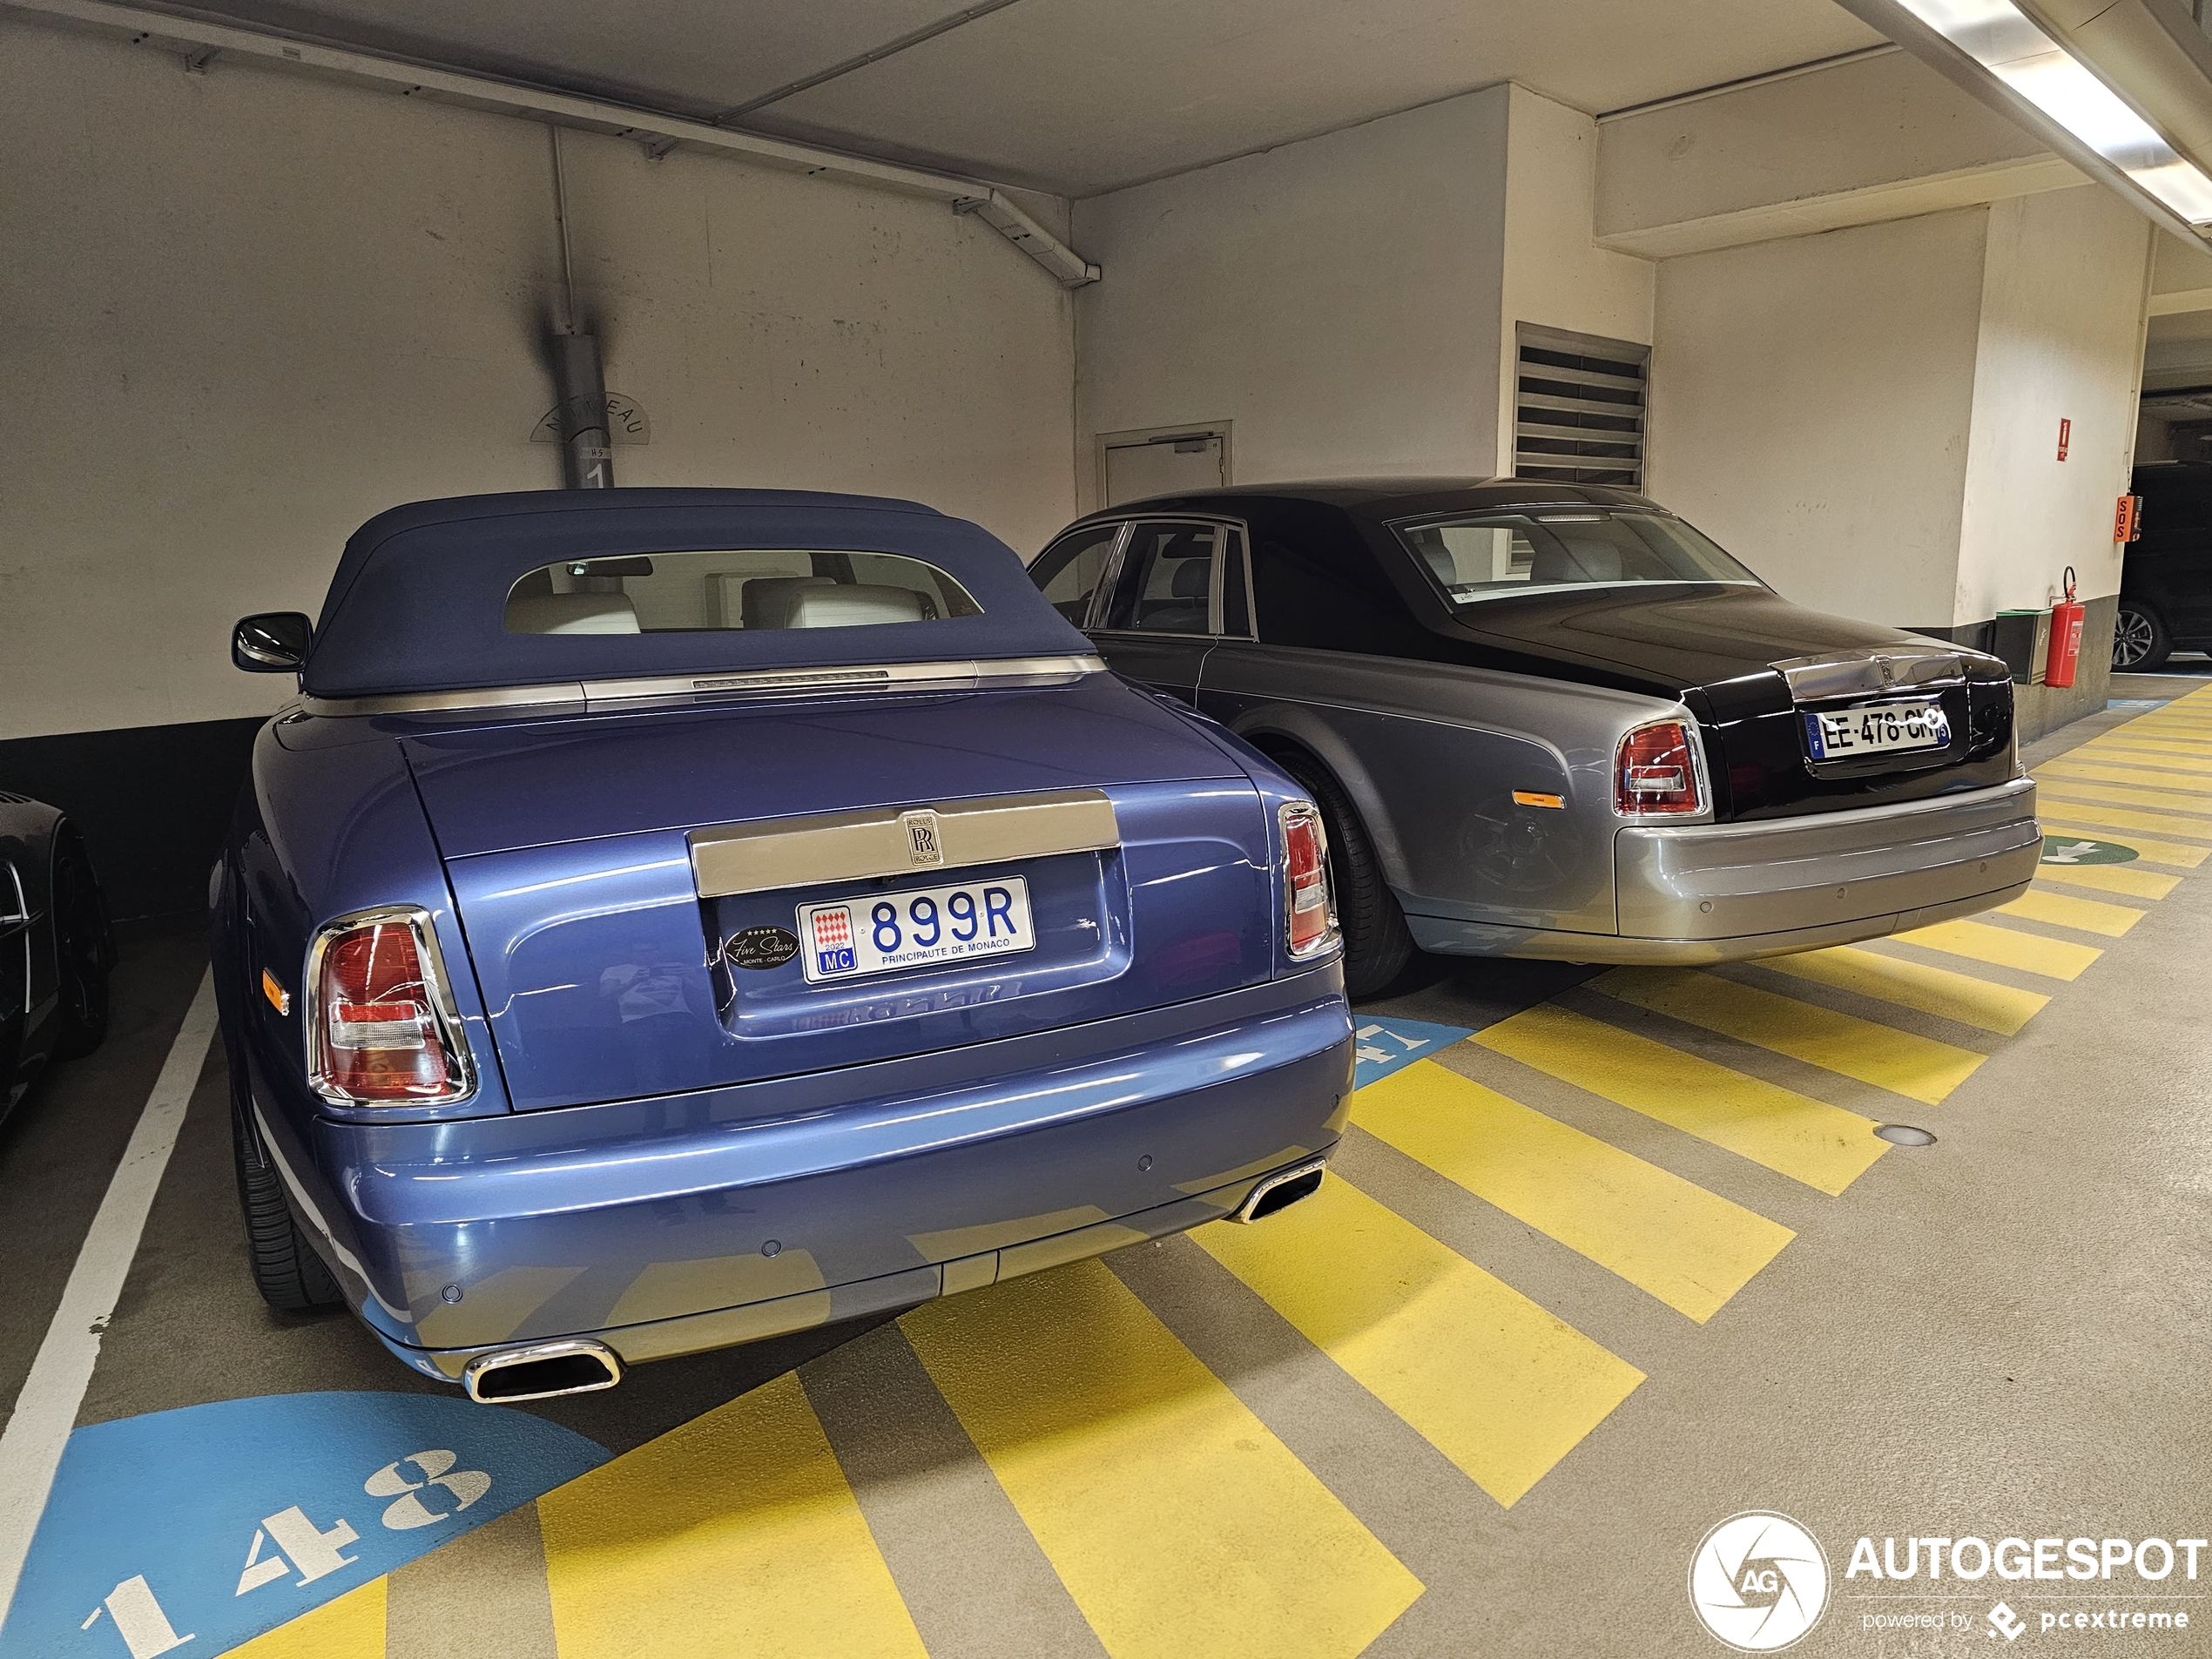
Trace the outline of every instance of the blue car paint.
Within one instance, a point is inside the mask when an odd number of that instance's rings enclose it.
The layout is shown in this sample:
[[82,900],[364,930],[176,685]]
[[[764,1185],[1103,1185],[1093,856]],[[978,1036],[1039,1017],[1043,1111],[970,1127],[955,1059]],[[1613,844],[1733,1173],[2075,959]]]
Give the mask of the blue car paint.
[[[745,668],[1049,656],[1087,652],[1089,642],[1036,594],[1018,556],[980,527],[908,501],[807,493],[710,489],[626,489],[608,490],[523,492],[415,503],[379,515],[353,536],[335,572],[302,678],[311,696],[343,697],[403,691],[691,674]],[[947,571],[979,604],[981,613],[853,629],[745,631],[684,630],[631,635],[507,633],[499,620],[513,583],[529,571],[573,559],[738,548],[891,552],[921,559]]]
[[[373,1330],[418,1369],[449,1378],[471,1348],[725,1307],[812,1278],[808,1322],[924,1298],[962,1239],[1077,1237],[1085,1224],[1120,1217],[1132,1239],[1219,1213],[1194,1197],[1330,1147],[1341,1131],[1352,1060],[1338,961],[1293,963],[1284,952],[1276,807],[1298,792],[1270,763],[1211,722],[1109,675],[1057,688],[597,710],[556,706],[522,717],[283,715],[263,732],[218,882],[213,938],[226,1042],[257,1132],[284,1166],[294,1209]],[[684,828],[759,817],[1083,785],[1108,787],[1124,826],[1119,852],[1029,863],[1026,879],[1051,887],[1056,861],[1130,936],[1051,965],[1066,981],[1042,997],[980,995],[988,979],[1015,986],[1023,969],[995,963],[992,976],[924,970],[823,991],[826,1030],[803,1026],[804,988],[772,985],[749,1005],[732,970],[712,964],[712,938],[732,922],[796,906],[799,893],[700,902],[682,858]],[[485,937],[519,938],[533,926],[509,896],[527,870],[590,874],[636,885],[609,909],[622,933],[648,916],[698,962],[713,1058],[644,1087],[636,1074],[577,1068],[565,1096],[493,1030],[523,989]],[[434,1107],[335,1107],[310,1094],[303,1075],[301,971],[314,927],[350,909],[415,903],[432,915],[479,1082],[469,1099]],[[557,1287],[522,1309],[488,1285],[513,1272]],[[605,968],[579,935],[566,983],[585,984]],[[265,968],[293,1001],[285,1014],[253,991]],[[786,1027],[761,1048],[745,1033],[753,1016]],[[798,1061],[754,1061],[782,1042]],[[690,1286],[658,1295],[653,1273]]]

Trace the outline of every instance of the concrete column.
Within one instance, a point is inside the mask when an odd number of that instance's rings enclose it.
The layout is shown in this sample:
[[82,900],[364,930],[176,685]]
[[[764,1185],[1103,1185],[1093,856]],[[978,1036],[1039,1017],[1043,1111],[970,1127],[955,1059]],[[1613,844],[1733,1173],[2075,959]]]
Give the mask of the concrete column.
[[2110,534],[2114,500],[2127,489],[2134,443],[2153,229],[2128,206],[2098,188],[2082,185],[1907,219],[1687,256],[1662,264],[1656,308],[1650,490],[1700,523],[1788,596],[1819,608],[1980,644],[1997,610],[2049,604],[2069,564],[2090,607],[2082,672],[2071,693],[2033,688],[2022,696],[2023,735],[2032,736],[2101,702],[2121,561]]

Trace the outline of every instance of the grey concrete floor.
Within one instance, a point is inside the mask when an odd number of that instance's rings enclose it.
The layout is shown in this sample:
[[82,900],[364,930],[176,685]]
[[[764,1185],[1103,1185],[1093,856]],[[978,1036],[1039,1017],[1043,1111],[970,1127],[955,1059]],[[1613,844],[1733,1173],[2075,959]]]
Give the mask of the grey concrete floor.
[[[1799,1653],[1894,1656],[1993,1653],[1984,1614],[2001,1596],[2032,1623],[2021,1648],[2074,1639],[2033,1622],[2087,1599],[2066,1581],[1915,1584],[1952,1600],[1896,1600],[1900,1587],[1842,1576],[1856,1539],[2212,1536],[2208,1332],[2212,1330],[2211,867],[2186,877],[2072,983],[1955,961],[1983,981],[2047,993],[2050,1003],[2011,1038],[1742,968],[1720,977],[1988,1054],[1986,1062],[1938,1103],[1906,1100],[1789,1055],[1623,1006],[1585,983],[1596,970],[1553,965],[1423,963],[1367,1011],[1482,1029],[1546,1000],[1837,1107],[1932,1130],[1933,1147],[1892,1150],[1834,1197],[1474,1043],[1444,1051],[1437,1062],[1795,1231],[1789,1245],[1701,1325],[1361,1130],[1352,1131],[1338,1167],[1359,1189],[1644,1373],[1645,1380],[1509,1508],[1497,1502],[1198,1243],[1184,1238],[1109,1257],[1108,1269],[1421,1584],[1420,1595],[1365,1650],[1378,1656],[1505,1653],[1705,1656],[1725,1651],[1691,1619],[1684,1581],[1699,1538],[1732,1513],[1770,1508],[1804,1521],[1826,1547],[1836,1599]],[[549,1405],[543,1414],[626,1453],[795,1366],[912,1619],[933,1655],[1120,1654],[1089,1622],[895,1323],[643,1369],[617,1392]],[[297,1320],[268,1313],[246,1282],[229,1168],[220,1053],[209,1057],[83,1408],[83,1424],[247,1394],[426,1388],[345,1318]],[[110,1046],[46,1080],[0,1133],[1,1401],[11,1400],[200,968],[198,931],[145,926],[128,936]],[[393,1575],[388,1653],[445,1652],[442,1615],[498,1602],[513,1654],[558,1651],[536,1517],[527,1510]],[[2103,1654],[2212,1651],[2212,1582],[2176,1578],[2151,1590],[2194,1614],[2188,1634],[2080,1636]],[[1946,1634],[1870,1630],[1865,1615],[1905,1608],[1964,1612],[1968,1627]],[[2036,765],[2141,713],[2120,709],[2078,723],[2033,746]],[[2183,672],[2115,679],[2114,698],[2178,696],[2200,682]],[[2029,937],[2087,938],[2031,919],[1994,924]],[[1255,1645],[1305,1652],[1297,1634],[1254,1632]]]

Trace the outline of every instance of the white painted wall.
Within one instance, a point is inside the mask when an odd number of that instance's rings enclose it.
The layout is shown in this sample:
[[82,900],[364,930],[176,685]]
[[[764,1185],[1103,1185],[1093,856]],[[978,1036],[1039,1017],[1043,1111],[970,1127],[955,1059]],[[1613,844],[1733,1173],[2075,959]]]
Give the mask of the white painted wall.
[[[244,609],[314,608],[347,533],[385,506],[440,495],[557,485],[557,451],[526,440],[554,397],[540,354],[558,271],[546,130],[528,123],[217,60],[204,77],[185,74],[172,56],[0,16],[1,376],[17,411],[0,496],[0,738],[263,713],[286,683],[227,665],[228,624]],[[651,445],[616,450],[620,482],[843,489],[917,496],[1030,548],[1073,513],[1072,305],[1048,275],[989,230],[932,203],[680,152],[651,164],[631,144],[570,135],[570,191],[582,308],[604,328],[609,384],[646,406]]]
[[1107,271],[1106,280],[1078,293],[1077,427],[1086,449],[1094,434],[1233,420],[1237,482],[1350,475],[1481,474],[1494,469],[1509,88],[1500,86],[1334,133],[1075,204],[1074,243]]
[[1684,257],[1659,266],[1652,382],[1649,493],[1704,529],[1788,597],[1814,607],[1892,625],[1946,625],[1952,621],[1989,209],[1973,209]]
[[1499,441],[1494,460],[1482,471],[1507,475],[1514,467],[1514,394],[1516,378],[1516,324],[1528,323],[1647,345],[1650,344],[1656,266],[1650,261],[1599,247],[1592,241],[1599,140],[1596,122],[1583,113],[1515,85],[1510,88],[1502,253]]
[[[2111,536],[2115,497],[2127,490],[2135,440],[2148,277],[2156,230],[2128,204],[2106,189],[2087,186],[1994,204],[1989,210],[1988,247],[1981,301],[1954,617],[1960,622],[1986,618],[2003,608],[2046,606],[2058,597],[2063,567],[2074,567],[2083,600],[2119,591],[2122,551]],[[2071,422],[2067,461],[2056,458],[2060,420]]]

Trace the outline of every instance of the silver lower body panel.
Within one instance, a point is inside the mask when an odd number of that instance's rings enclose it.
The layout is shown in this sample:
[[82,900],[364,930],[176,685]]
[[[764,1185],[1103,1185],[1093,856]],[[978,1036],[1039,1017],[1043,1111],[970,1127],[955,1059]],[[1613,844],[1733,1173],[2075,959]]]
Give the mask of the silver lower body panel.
[[1417,945],[1435,952],[1613,963],[1697,964],[1795,952],[1878,937],[1995,907],[2022,893],[2033,875],[2042,848],[2033,781],[2022,778],[2001,786],[1922,801],[1791,819],[1675,827],[1625,826],[1615,837],[1617,934],[1548,931],[1415,915],[1406,918]]

